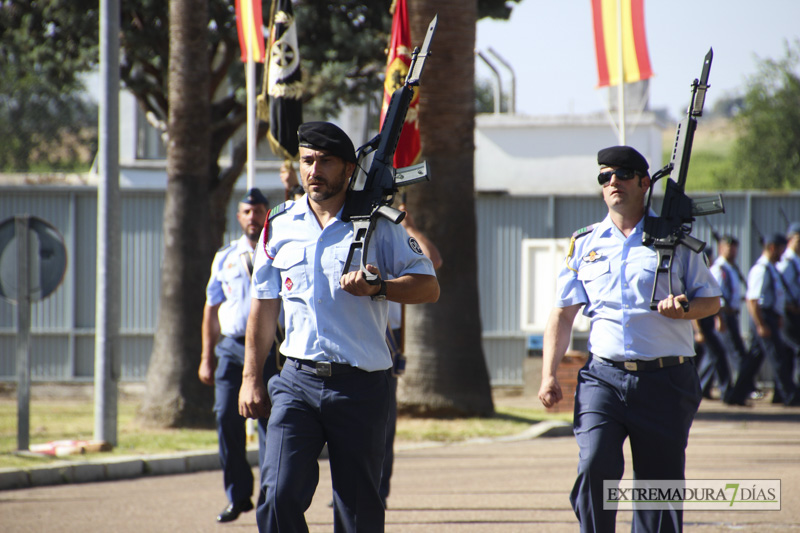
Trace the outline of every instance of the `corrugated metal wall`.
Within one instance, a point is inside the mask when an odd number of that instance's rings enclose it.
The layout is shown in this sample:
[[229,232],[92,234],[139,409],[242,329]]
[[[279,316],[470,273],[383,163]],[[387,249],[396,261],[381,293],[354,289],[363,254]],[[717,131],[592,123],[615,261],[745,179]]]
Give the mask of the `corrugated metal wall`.
[[[0,188],[0,222],[17,214],[27,214],[47,220],[61,232],[67,250],[68,267],[62,284],[50,297],[31,306],[31,378],[37,381],[73,381],[92,380],[94,372],[94,331],[95,319],[97,192],[94,188],[31,188]],[[121,300],[120,349],[122,364],[122,380],[137,381],[145,378],[152,347],[159,300],[160,267],[162,252],[162,224],[164,204],[164,191],[121,190]],[[0,380],[16,380],[16,313],[14,304],[0,298]],[[228,241],[239,237],[240,231],[235,215],[237,206],[232,202],[228,214],[228,232],[225,237]],[[232,195],[238,199],[244,192],[240,191]]]
[[[521,288],[521,240],[527,238],[566,238],[576,229],[600,220],[605,216],[606,208],[599,196],[529,196],[477,195],[476,214],[478,230],[480,310],[483,327],[483,345],[493,385],[520,385],[523,381],[522,364],[527,352],[527,333],[520,330]],[[32,306],[32,380],[91,380],[94,372],[94,346],[96,250],[96,190],[92,188],[11,187],[0,189],[0,221],[25,212],[48,220],[61,231],[68,251],[68,266],[64,281],[55,294]],[[121,193],[122,267],[120,352],[122,357],[122,380],[133,381],[144,379],[150,355],[158,306],[164,191],[132,191],[123,189]],[[800,194],[725,193],[726,213],[707,217],[720,234],[731,233],[740,238],[740,265],[745,273],[760,253],[756,228],[764,234],[785,230],[787,220],[800,220]],[[15,308],[10,302],[0,299],[0,380],[15,380]],[[227,242],[240,236],[233,201],[229,209]],[[693,235],[712,243],[711,228],[705,219],[698,219]]]
[[[483,326],[484,350],[493,385],[522,385],[522,362],[527,353],[527,333],[520,330],[521,296],[521,240],[527,238],[568,238],[575,230],[603,219],[607,212],[605,205],[599,195],[529,197],[494,195],[478,195],[476,205],[478,231],[480,308]],[[726,213],[697,218],[691,234],[713,245],[711,225],[720,235],[733,234],[740,240],[739,264],[745,274],[761,253],[758,231],[765,235],[785,231],[788,221],[800,221],[800,192],[769,194],[758,192],[731,192],[723,194]],[[694,198],[712,197],[715,193],[691,193]],[[655,213],[660,212],[660,197],[653,198]],[[749,332],[747,317],[742,316],[743,331]]]

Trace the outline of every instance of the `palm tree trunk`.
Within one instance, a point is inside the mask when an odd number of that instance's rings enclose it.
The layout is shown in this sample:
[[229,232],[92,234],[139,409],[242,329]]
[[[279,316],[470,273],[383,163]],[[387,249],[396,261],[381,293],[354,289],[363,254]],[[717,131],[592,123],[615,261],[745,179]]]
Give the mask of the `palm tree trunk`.
[[208,56],[206,29],[208,22],[207,0],[170,0],[169,104],[167,162],[167,188],[164,217],[164,249],[161,273],[160,306],[154,345],[148,370],[146,392],[140,414],[145,422],[166,427],[213,426],[213,389],[203,386],[197,376],[201,346],[200,326],[204,303],[204,290],[212,257],[220,238],[220,230],[213,222],[220,214],[212,212],[210,201],[210,110]]

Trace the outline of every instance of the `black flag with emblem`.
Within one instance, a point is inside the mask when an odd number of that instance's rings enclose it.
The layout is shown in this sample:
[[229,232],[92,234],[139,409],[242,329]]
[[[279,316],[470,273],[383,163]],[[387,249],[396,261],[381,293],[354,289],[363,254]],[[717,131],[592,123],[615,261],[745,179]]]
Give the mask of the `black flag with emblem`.
[[303,89],[296,26],[291,0],[277,0],[272,4],[267,61],[264,71],[263,92],[258,98],[257,114],[261,120],[268,121],[270,125],[267,137],[274,154],[288,160],[296,160],[298,155],[297,129],[302,122],[302,97]]

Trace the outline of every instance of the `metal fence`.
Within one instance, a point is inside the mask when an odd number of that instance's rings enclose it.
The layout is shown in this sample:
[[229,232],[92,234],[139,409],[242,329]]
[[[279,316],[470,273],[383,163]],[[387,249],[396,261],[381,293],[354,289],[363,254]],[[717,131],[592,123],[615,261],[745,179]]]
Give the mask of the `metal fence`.
[[[493,385],[523,385],[523,361],[527,354],[529,332],[521,330],[521,240],[531,238],[567,238],[576,229],[603,219],[607,210],[599,196],[517,196],[477,194],[476,201],[477,237],[480,302],[484,351]],[[94,348],[96,245],[96,189],[92,187],[65,188],[49,187],[4,187],[0,189],[0,221],[21,213],[45,218],[62,232],[68,253],[68,268],[62,285],[47,299],[33,304],[31,320],[31,374],[33,381],[89,381],[94,377]],[[145,379],[158,310],[164,192],[121,189],[122,268],[120,349],[123,381],[139,381]],[[787,220],[800,221],[800,193],[767,194],[758,192],[724,193],[726,213],[706,217],[720,234],[732,234],[740,239],[740,265],[745,273],[760,254],[758,231],[764,234],[786,230]],[[0,381],[16,380],[15,345],[16,318],[13,304],[0,298]],[[697,220],[693,235],[712,243],[711,227],[704,219]],[[229,208],[227,242],[239,236],[234,204]]]

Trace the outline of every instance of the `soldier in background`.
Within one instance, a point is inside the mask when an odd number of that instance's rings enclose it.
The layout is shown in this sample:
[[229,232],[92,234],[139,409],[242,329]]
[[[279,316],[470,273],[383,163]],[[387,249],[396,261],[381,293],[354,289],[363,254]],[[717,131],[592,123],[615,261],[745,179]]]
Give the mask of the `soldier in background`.
[[[253,252],[264,224],[268,209],[268,199],[256,188],[252,188],[241,200],[238,206],[237,219],[243,229],[243,235],[218,251],[212,263],[211,274],[207,285],[202,330],[202,352],[198,375],[203,384],[215,386],[215,402],[214,407],[219,443],[219,453],[228,505],[217,517],[218,522],[229,522],[237,519],[241,513],[253,509],[252,496],[254,479],[251,466],[246,459],[246,437],[245,418],[238,413],[238,396],[242,381],[244,357],[245,331],[251,304],[251,280]],[[272,350],[271,363],[264,366],[264,379],[268,380],[277,371]],[[262,455],[266,419],[259,419],[259,451]]]
[[754,327],[754,335],[749,354],[743,361],[736,383],[731,394],[726,403],[737,405],[746,405],[746,398],[755,388],[754,378],[765,358],[770,361],[774,373],[775,389],[775,397],[788,406],[800,405],[800,399],[793,375],[794,362],[783,340],[781,331],[784,318],[786,296],[781,278],[776,266],[786,247],[787,240],[783,234],[777,233],[772,235],[765,241],[762,254],[749,272],[746,293],[747,305]]

